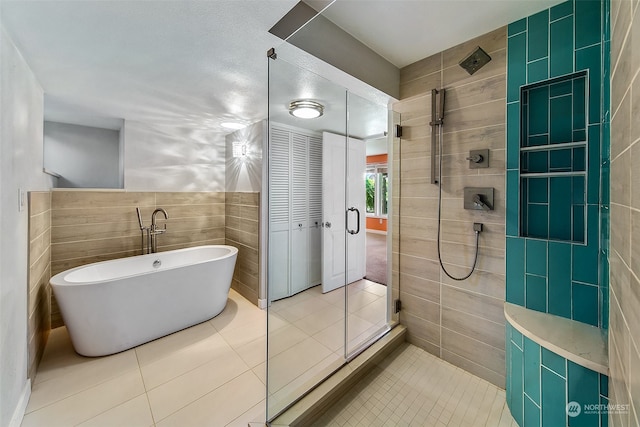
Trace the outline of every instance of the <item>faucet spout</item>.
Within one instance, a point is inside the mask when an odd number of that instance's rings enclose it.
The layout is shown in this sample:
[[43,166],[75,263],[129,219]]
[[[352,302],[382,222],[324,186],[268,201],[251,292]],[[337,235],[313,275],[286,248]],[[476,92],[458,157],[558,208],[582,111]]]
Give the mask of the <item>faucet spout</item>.
[[157,235],[162,234],[166,232],[166,225],[165,223],[164,228],[160,229],[157,227],[156,218],[158,213],[162,213],[165,219],[169,219],[168,213],[162,208],[156,208],[152,214],[152,218],[150,230],[151,242],[151,252],[156,254],[157,250]]

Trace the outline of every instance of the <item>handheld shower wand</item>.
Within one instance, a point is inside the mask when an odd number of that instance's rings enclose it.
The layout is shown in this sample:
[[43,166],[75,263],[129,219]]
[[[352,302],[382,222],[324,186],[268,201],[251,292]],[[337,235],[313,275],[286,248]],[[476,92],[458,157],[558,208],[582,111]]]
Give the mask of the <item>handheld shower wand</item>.
[[[442,205],[442,172],[443,130],[444,108],[445,89],[436,90],[432,89],[432,120],[430,124],[432,127],[432,149],[431,153],[432,165],[432,169],[431,173],[432,179],[432,183],[437,183],[438,187],[438,210],[437,233],[437,248],[439,264],[446,275],[453,280],[460,281],[465,280],[471,276],[475,270],[477,264],[479,247],[479,235],[482,230],[481,226],[477,227],[474,223],[475,243],[475,253],[473,265],[469,273],[462,277],[457,277],[448,272],[443,263],[441,252],[441,227]],[[438,177],[437,182],[435,179],[435,139],[436,133],[435,126],[438,126],[439,146],[439,154]],[[486,210],[490,209],[482,201],[477,194],[478,199],[476,202]],[[434,98],[437,94],[439,97],[439,106]],[[436,108],[437,104],[439,108]]]

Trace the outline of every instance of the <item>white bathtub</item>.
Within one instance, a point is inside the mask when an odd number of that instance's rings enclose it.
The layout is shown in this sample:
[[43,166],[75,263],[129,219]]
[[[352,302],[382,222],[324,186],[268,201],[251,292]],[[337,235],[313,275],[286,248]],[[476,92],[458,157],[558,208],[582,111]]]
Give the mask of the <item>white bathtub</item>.
[[102,356],[119,352],[208,320],[219,314],[225,307],[236,261],[238,249],[231,246],[211,245],[137,256],[90,264],[65,271],[54,276],[50,281],[64,320],[76,352],[85,356]]

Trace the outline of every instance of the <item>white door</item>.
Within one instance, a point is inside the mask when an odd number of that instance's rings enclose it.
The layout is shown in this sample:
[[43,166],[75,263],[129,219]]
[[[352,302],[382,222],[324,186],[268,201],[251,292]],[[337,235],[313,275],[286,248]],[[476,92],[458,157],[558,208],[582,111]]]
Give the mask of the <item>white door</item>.
[[349,138],[348,145],[347,199],[348,203],[347,240],[347,284],[362,279],[366,274],[366,189],[365,184],[366,162],[366,146],[364,141],[351,138]]
[[[322,250],[323,255],[322,278],[322,292],[328,292],[364,277],[366,264],[365,253],[365,196],[364,175],[366,167],[365,142],[355,139],[325,132],[323,132],[323,200],[322,205],[323,213]],[[347,182],[348,192],[344,186]]]
[[322,196],[323,226],[322,231],[322,291],[325,293],[345,285],[345,244],[346,240],[345,221],[345,189],[346,167],[346,137],[324,132],[323,137],[323,154],[322,167],[323,173]]

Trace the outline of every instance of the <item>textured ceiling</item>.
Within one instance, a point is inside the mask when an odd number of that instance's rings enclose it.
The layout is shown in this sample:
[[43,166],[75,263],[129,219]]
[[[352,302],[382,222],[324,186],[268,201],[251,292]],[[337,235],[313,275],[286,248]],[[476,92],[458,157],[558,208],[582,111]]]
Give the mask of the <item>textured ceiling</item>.
[[527,16],[550,7],[566,0],[337,0],[322,14],[393,64],[400,68]]
[[[373,100],[377,106],[354,101],[350,134],[361,137],[382,132],[381,125],[387,119],[381,112],[390,99],[378,91],[340,75],[339,71],[305,55],[267,32],[298,0],[112,1],[0,1],[0,15],[4,26],[38,78],[46,93],[45,114],[47,119],[70,123],[117,128],[124,119],[222,134],[230,132],[219,127],[221,122],[233,120],[252,123],[266,118],[268,113],[268,73],[266,51],[275,46],[281,58],[330,77],[364,97]],[[398,66],[402,66],[558,2],[549,0],[337,0],[323,13],[351,34]],[[286,104],[293,99],[309,96],[321,99],[328,105],[343,105],[344,90],[335,90],[336,98],[330,98],[325,79],[301,77],[296,68],[285,63],[274,81],[271,96],[272,113],[282,121],[297,125],[286,112]],[[345,130],[344,117],[327,111],[326,116],[312,125],[319,130]]]

